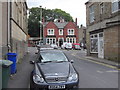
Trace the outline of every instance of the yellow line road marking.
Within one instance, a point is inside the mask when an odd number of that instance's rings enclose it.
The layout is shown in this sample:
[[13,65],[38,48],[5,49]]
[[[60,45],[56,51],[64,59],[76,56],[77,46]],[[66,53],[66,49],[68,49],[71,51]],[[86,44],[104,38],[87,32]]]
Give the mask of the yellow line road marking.
[[84,60],[95,63],[101,65],[108,67],[113,69],[120,70],[120,69],[119,69],[115,66],[109,65],[104,63],[91,60],[89,60],[89,59],[77,56],[74,54],[78,54],[76,53],[72,54],[71,55],[75,56],[80,59]]
[[118,70],[110,70],[108,71],[105,72],[117,72],[118,74]]

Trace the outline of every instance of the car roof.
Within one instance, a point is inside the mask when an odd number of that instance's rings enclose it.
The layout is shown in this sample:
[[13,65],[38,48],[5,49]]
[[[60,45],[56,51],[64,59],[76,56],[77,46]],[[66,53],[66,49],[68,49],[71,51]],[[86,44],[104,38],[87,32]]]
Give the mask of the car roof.
[[39,52],[59,52],[64,53],[62,51],[58,50],[54,50],[50,49],[52,50],[42,50]]
[[80,45],[80,43],[73,43],[73,45]]

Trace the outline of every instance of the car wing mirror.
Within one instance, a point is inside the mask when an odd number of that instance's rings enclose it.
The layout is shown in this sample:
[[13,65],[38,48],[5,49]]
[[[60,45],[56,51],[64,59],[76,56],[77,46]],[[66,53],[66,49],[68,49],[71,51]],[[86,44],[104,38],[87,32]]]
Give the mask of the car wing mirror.
[[69,61],[72,63],[74,63],[74,60]]
[[30,64],[35,64],[35,61],[30,61]]

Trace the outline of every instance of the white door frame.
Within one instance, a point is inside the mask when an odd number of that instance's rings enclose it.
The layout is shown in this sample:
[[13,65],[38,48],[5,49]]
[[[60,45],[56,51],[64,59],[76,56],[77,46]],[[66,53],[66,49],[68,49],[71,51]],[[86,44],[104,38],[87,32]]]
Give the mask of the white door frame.
[[103,33],[98,33],[98,57],[100,58],[104,58],[104,35],[101,37],[100,38],[100,34],[104,34]]

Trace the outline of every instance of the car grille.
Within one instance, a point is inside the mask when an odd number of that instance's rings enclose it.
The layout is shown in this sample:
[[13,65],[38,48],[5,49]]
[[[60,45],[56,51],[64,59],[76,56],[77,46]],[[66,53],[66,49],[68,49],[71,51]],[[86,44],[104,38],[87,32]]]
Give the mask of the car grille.
[[63,83],[67,81],[67,77],[46,77],[46,82],[49,83]]

